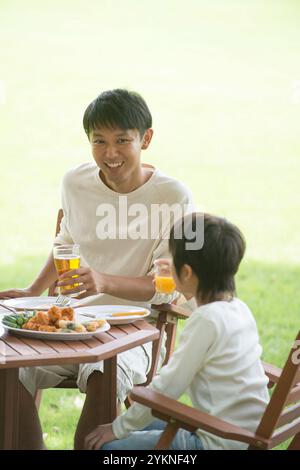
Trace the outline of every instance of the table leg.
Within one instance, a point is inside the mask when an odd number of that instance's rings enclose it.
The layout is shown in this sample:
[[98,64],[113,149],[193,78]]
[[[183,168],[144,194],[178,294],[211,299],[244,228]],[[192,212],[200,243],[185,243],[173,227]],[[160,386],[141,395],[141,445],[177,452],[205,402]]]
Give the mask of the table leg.
[[112,422],[117,416],[117,357],[113,357],[104,361],[104,378],[103,376],[104,384],[104,388],[105,392],[103,398],[105,402],[104,411],[105,416],[103,422],[108,423]]
[[19,422],[18,418],[19,408],[19,381],[18,377],[19,373],[19,369],[0,369],[0,449],[18,449],[19,444],[18,439],[18,434]]

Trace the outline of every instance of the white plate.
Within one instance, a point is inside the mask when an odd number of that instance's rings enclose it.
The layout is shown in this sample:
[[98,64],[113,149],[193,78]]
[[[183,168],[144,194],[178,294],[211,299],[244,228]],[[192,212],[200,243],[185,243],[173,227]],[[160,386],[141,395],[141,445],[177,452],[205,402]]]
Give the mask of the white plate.
[[[18,310],[48,310],[55,302],[58,297],[25,297],[15,298],[3,301],[5,305],[12,307]],[[71,298],[71,302],[70,305],[71,307],[75,306],[78,301],[79,300]]]
[[[24,329],[20,329],[7,326],[2,323],[2,327],[7,331],[13,334],[37,339],[50,340],[57,340],[72,341],[85,340],[90,338],[94,335],[98,333],[107,331],[110,329],[110,325],[107,321],[104,325],[93,332],[75,333],[60,333],[44,332],[28,330]],[[84,320],[87,321],[87,319]]]
[[[147,309],[140,307],[124,305],[102,305],[100,306],[95,306],[77,307],[76,312],[80,322],[87,321],[90,317],[82,315],[80,314],[88,314],[98,319],[104,319],[111,324],[114,325],[126,324],[135,322],[149,316],[151,312]],[[110,315],[119,312],[128,312],[128,316],[112,317]],[[145,313],[142,315],[129,315],[133,311],[140,311]]]

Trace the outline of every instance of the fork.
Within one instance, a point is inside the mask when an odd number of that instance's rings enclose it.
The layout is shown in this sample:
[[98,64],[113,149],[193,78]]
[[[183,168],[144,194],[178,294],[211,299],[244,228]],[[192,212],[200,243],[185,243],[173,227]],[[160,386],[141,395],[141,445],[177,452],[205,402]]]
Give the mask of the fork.
[[71,299],[69,297],[62,295],[58,295],[57,299],[55,301],[54,305],[60,307],[66,307],[70,305],[71,303]]
[[[62,308],[65,307],[69,306],[71,302],[71,300],[69,297],[62,295],[58,295],[57,299],[55,301],[54,305]],[[1,302],[0,303],[0,307],[2,307],[11,312],[15,314],[19,314],[19,313],[15,308],[7,306],[7,305]],[[4,314],[4,312],[0,312],[0,314]],[[37,310],[40,307],[36,307]]]
[[[17,310],[16,310],[12,307],[10,307],[5,304],[1,302],[0,301],[0,306],[15,314],[18,314]],[[1,313],[3,313],[2,311]]]

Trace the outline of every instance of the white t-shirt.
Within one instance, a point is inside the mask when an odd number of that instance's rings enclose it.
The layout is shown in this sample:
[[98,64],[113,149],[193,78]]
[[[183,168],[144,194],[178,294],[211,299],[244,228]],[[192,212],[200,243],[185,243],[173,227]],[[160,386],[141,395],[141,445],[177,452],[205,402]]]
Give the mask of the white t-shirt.
[[[197,308],[186,322],[180,338],[179,345],[167,365],[163,367],[148,387],[178,400],[185,391],[189,395],[195,408],[251,431],[255,431],[267,404],[269,399],[267,388],[268,380],[264,372],[260,359],[262,349],[260,345],[255,321],[248,307],[240,300],[236,298],[232,302],[218,301]],[[131,431],[143,429],[155,419],[148,408],[135,403],[128,411],[113,422],[113,431],[118,439],[127,437]],[[244,449],[248,445],[235,441],[222,439],[199,429],[196,434],[201,438],[205,449]]]
[[[169,256],[167,235],[170,227],[166,222],[166,216],[151,219],[150,215],[156,211],[158,206],[164,204],[170,207],[175,204],[186,208],[191,212],[193,208],[191,193],[182,183],[165,175],[160,171],[148,165],[142,165],[153,170],[152,175],[144,185],[127,194],[120,194],[107,187],[102,181],[99,175],[99,168],[91,161],[67,172],[63,180],[62,191],[62,206],[64,213],[60,231],[54,243],[64,244],[75,243],[80,245],[81,261],[81,266],[88,266],[100,272],[112,275],[135,277],[145,276],[152,271],[154,259]],[[157,294],[147,303],[130,301],[105,294],[102,294],[86,298],[86,304],[136,304],[145,306],[151,303],[161,303],[171,301],[175,296]],[[126,237],[125,229],[129,228],[130,237]],[[155,229],[159,219],[158,234]],[[170,219],[172,224],[172,211],[170,211]]]

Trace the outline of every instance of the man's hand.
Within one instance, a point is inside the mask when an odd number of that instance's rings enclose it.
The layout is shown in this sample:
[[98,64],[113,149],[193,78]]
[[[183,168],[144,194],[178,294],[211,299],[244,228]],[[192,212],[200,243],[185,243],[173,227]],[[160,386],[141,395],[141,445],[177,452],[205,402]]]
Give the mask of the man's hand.
[[28,288],[20,289],[10,289],[5,291],[1,291],[0,294],[0,299],[7,299],[20,297],[24,297],[39,296],[41,292],[38,292],[29,286]]
[[[105,275],[94,270],[88,267],[82,267],[77,269],[69,271],[59,276],[57,285],[60,287],[68,286],[76,284],[80,284],[70,289],[61,290],[61,293],[66,295],[74,293],[78,293],[83,292],[77,296],[78,299],[104,292],[104,287]],[[76,275],[78,277],[71,278]]]
[[[70,286],[70,288],[66,288],[60,292],[66,295],[75,293],[78,299],[84,298],[96,294],[107,294],[116,297],[128,300],[146,302],[153,297],[155,290],[152,281],[153,277],[148,275],[137,277],[111,275],[106,273],[100,273],[88,267],[81,267],[81,268],[69,271],[59,276],[57,285],[60,287]],[[73,285],[78,283],[78,286]]]
[[112,428],[112,424],[103,424],[105,425],[100,425],[95,428],[90,434],[89,433],[85,439],[84,449],[88,450],[98,450],[107,442],[109,442],[115,440],[116,438],[113,432]]

